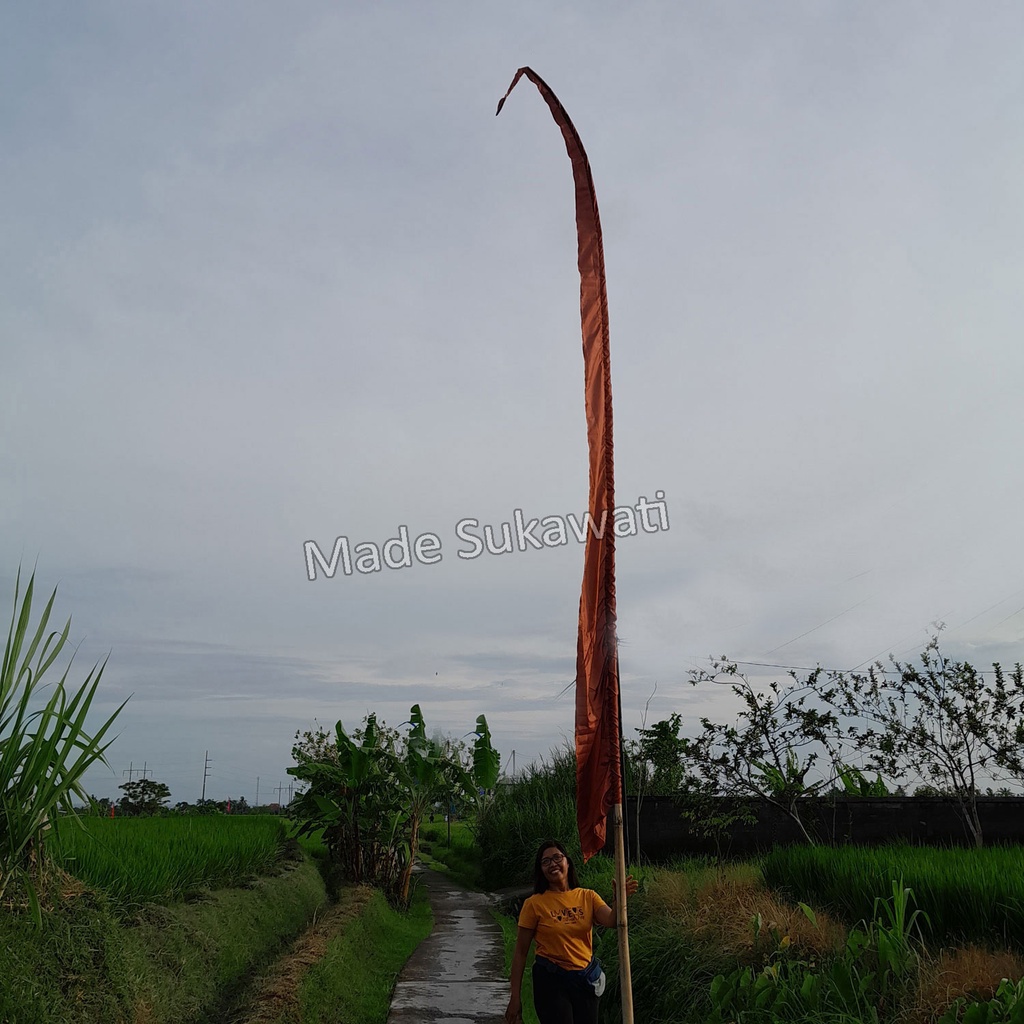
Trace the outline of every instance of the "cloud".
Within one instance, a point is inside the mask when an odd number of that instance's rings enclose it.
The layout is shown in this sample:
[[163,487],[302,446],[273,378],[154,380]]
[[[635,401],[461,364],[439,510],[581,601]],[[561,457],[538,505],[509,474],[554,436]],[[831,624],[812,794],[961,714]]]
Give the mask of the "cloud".
[[[665,490],[672,528],[619,543],[617,587],[626,728],[635,728],[656,681],[651,714],[693,716],[714,705],[685,681],[709,653],[783,665],[849,667],[924,643],[932,620],[946,619],[951,652],[1012,662],[1024,631],[1015,511],[1024,497],[1016,462],[1021,215],[1014,172],[1023,157],[1014,73],[1022,13],[1008,7],[979,22],[955,8],[789,10],[523,5],[500,15],[481,7],[443,13],[410,3],[348,10],[315,3],[298,14],[259,4],[130,11],[104,4],[55,23],[34,8],[13,13],[0,48],[0,83],[19,101],[5,110],[1,331],[8,342],[0,391],[0,585],[12,594],[15,567],[39,562],[41,591],[60,582],[55,616],[71,616],[82,669],[109,652],[102,707],[133,691],[112,756],[118,773],[152,753],[189,791],[209,744],[237,782],[284,773],[293,732],[316,718],[354,721],[379,704],[393,718],[431,702],[439,728],[467,729],[485,711],[503,748],[542,753],[573,725],[571,680],[582,561],[580,545],[460,560],[456,523],[583,512],[587,483],[571,177],[563,146],[538,97],[518,93],[495,120],[494,105],[517,67],[529,61],[560,95],[588,147],[604,222],[609,281],[619,502]],[[385,542],[401,525],[442,538],[441,564],[308,583],[302,545],[307,539]]]

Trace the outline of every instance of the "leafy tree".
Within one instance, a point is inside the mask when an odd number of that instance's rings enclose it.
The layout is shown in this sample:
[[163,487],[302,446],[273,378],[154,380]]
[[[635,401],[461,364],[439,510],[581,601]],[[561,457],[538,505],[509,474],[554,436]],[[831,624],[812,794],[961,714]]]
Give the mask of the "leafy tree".
[[165,784],[149,778],[140,778],[123,784],[119,787],[126,794],[117,802],[123,814],[134,816],[150,816],[158,814],[165,809],[165,805],[170,796],[170,788]]
[[85,805],[76,809],[80,813],[86,813],[93,816],[102,817],[109,817],[110,811],[113,801],[108,797],[97,798],[93,795],[89,794]]
[[673,713],[668,720],[659,721],[649,728],[638,729],[640,738],[635,749],[636,755],[651,767],[646,789],[647,794],[653,796],[674,796],[681,790],[687,774],[686,758],[688,742],[679,736],[682,723],[681,714]]

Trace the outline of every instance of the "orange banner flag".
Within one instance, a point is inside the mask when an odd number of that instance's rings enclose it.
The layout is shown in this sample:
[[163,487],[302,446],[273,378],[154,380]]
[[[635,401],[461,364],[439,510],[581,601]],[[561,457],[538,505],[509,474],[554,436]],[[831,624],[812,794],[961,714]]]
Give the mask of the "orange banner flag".
[[612,409],[607,294],[601,226],[591,170],[582,142],[570,118],[548,85],[528,67],[519,68],[497,111],[524,74],[539,89],[563,135],[574,174],[579,269],[581,281],[581,315],[590,470],[589,523],[580,606],[577,659],[575,736],[577,765],[577,819],[584,861],[606,845],[606,819],[612,806],[623,802],[620,752],[619,675],[616,629],[613,512],[614,496]]

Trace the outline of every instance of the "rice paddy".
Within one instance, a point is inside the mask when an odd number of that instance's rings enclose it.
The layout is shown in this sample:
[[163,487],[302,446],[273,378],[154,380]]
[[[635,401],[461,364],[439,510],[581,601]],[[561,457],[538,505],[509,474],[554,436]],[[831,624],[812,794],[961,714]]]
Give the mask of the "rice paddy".
[[274,866],[287,838],[287,822],[273,815],[216,816],[129,818],[82,818],[83,829],[68,819],[61,820],[47,843],[57,865],[70,875],[122,902],[171,901],[184,899],[206,888],[235,885]]
[[1022,854],[1021,847],[988,847],[980,849],[919,847],[895,845],[875,848],[850,846],[834,848],[789,847],[775,850],[760,861],[765,884],[832,912],[851,923],[871,916],[875,897],[889,892],[893,880],[900,880],[914,892],[915,906],[926,914],[931,925],[922,925],[927,941],[938,944],[956,941],[996,942],[1024,949],[1024,877],[1021,872]]

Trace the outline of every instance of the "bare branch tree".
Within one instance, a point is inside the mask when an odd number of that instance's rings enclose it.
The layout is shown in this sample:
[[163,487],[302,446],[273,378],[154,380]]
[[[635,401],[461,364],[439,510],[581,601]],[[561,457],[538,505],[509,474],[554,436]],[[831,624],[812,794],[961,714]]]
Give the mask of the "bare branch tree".
[[785,687],[774,681],[759,691],[736,666],[725,657],[712,661],[711,671],[702,669],[690,671],[692,685],[718,681],[725,676],[733,692],[742,704],[733,724],[720,724],[701,717],[702,734],[687,743],[687,760],[715,791],[726,796],[754,796],[779,809],[792,819],[810,844],[817,842],[801,816],[800,798],[820,792],[835,780],[835,768],[823,771],[820,781],[808,782],[808,774],[825,755],[834,767],[840,738],[839,720],[831,709],[817,706],[822,697],[820,668],[801,683],[794,675],[792,684]]
[[991,683],[969,663],[948,660],[941,652],[936,634],[921,653],[920,664],[902,663],[891,657],[891,671],[879,661],[864,673],[829,673],[827,686],[820,689],[822,699],[853,724],[847,727],[847,739],[866,756],[866,767],[894,777],[917,777],[955,800],[967,833],[977,847],[984,844],[977,804],[982,776],[997,780],[1009,776],[1021,779],[1024,773],[1020,751],[1024,733],[1020,707],[1024,691],[1020,664],[1008,678],[997,663]]

